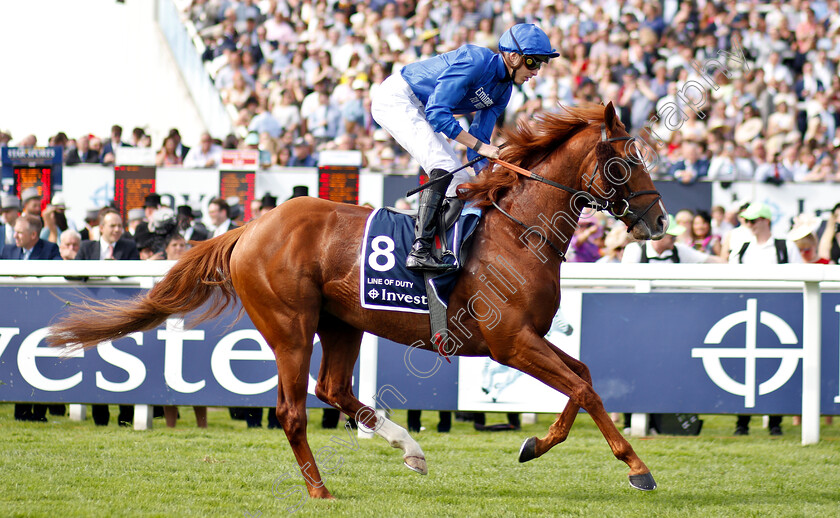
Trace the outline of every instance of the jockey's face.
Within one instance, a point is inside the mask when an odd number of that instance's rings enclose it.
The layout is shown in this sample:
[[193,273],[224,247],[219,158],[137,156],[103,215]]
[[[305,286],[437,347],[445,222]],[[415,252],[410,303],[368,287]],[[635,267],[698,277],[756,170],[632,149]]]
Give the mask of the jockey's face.
[[522,85],[531,78],[537,76],[540,70],[530,70],[523,66],[515,71],[514,78],[514,83],[518,85]]
[[532,69],[528,67],[524,64],[518,68],[515,72],[513,77],[515,84],[520,85],[524,84],[529,79],[538,75],[539,71],[541,67],[542,63],[536,60],[537,68]]

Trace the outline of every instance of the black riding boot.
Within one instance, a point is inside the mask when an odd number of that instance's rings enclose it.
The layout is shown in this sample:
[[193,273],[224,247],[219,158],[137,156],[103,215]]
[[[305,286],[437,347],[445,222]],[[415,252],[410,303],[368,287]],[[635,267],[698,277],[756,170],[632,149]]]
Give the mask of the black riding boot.
[[[411,251],[406,260],[406,267],[411,270],[442,272],[450,271],[456,268],[454,264],[441,263],[432,255],[431,248],[437,228],[438,219],[437,214],[445,197],[446,183],[442,181],[440,184],[433,186],[422,191],[415,226],[415,239]],[[434,170],[430,176],[430,180],[438,177],[437,172],[446,173],[441,170]]]

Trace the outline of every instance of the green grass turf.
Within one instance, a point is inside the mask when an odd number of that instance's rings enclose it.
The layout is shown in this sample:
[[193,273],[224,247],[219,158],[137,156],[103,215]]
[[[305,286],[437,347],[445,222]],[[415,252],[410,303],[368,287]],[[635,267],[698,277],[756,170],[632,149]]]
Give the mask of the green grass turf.
[[[554,416],[540,415],[537,423],[516,432],[475,432],[470,423],[454,422],[451,434],[434,433],[437,412],[423,412],[424,424],[430,429],[414,435],[426,452],[430,475],[423,477],[402,466],[401,454],[379,438],[361,440],[355,452],[330,440],[349,439],[343,430],[320,430],[320,410],[313,410],[309,438],[314,451],[330,444],[336,451],[342,466],[323,477],[336,501],[306,500],[293,516],[490,516],[664,516],[668,517],[747,516],[794,516],[821,517],[840,516],[840,424],[822,427],[820,444],[805,447],[800,444],[800,430],[785,417],[783,437],[770,437],[754,417],[751,436],[733,438],[734,416],[706,416],[701,436],[631,439],[631,444],[653,472],[660,489],[644,493],[629,487],[626,466],[614,458],[588,415],[580,414],[567,441],[540,458],[521,465],[517,460],[519,446],[526,437],[544,434]],[[114,406],[111,426],[97,429],[90,419],[82,423],[72,422],[66,417],[49,416],[49,423],[19,423],[12,418],[12,405],[0,405],[0,516],[285,516],[302,481],[284,434],[280,430],[246,429],[242,421],[231,421],[225,409],[210,409],[208,430],[197,430],[191,409],[182,406],[178,429],[169,430],[158,418],[153,431],[139,432],[116,426]],[[290,477],[278,486],[292,492],[281,502],[272,493],[273,482],[287,473]],[[505,421],[504,415],[488,414],[488,424]],[[405,411],[396,411],[394,421],[405,424]]]

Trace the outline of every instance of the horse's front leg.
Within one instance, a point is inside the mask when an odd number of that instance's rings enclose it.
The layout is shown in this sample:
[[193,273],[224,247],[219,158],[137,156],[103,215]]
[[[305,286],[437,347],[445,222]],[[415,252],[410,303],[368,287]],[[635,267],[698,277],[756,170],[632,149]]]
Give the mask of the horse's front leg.
[[[553,447],[563,442],[567,437],[581,407],[570,398],[563,410],[549,428],[547,435],[541,439],[535,436],[527,439],[520,449],[519,462],[525,462],[541,456]],[[549,342],[553,346],[552,350],[560,359],[566,365],[580,378],[591,386],[592,382],[588,367],[582,362],[569,355]]]
[[[570,403],[586,410],[592,417],[616,457],[626,463],[630,469],[630,482],[633,487],[644,490],[654,490],[656,485],[649,469],[618,430],[606,411],[600,398],[589,383],[578,375],[556,354],[554,346],[533,331],[526,328],[517,334],[512,347],[499,344],[491,345],[491,349],[499,362],[518,369],[538,379],[549,386],[567,395],[570,399]],[[570,428],[573,418],[564,411],[559,420],[557,437],[562,436],[564,423],[568,420]]]

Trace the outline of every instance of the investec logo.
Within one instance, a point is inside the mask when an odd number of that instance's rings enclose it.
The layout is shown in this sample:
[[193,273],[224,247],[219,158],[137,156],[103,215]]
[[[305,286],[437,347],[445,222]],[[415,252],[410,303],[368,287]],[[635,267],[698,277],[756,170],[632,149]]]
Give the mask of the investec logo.
[[[778,338],[782,345],[795,345],[799,342],[795,333],[785,321],[775,314],[764,311],[757,312],[757,299],[748,299],[745,310],[736,312],[724,317],[714,324],[705,337],[704,344],[711,345],[719,345],[730,329],[742,323],[746,324],[745,348],[726,347],[720,348],[692,348],[692,358],[702,358],[704,368],[710,379],[719,387],[729,393],[745,397],[745,408],[754,408],[756,403],[756,384],[758,395],[766,395],[782,387],[794,373],[803,355],[803,348],[781,348],[775,347],[759,348],[757,342],[757,324],[766,325]],[[765,381],[758,383],[756,379],[756,364],[758,358],[779,358],[781,362],[775,374]],[[745,362],[744,384],[734,380],[726,373],[721,364],[722,358],[743,358]]]
[[[381,297],[382,302],[402,302],[406,304],[410,304],[428,306],[427,295],[416,295],[394,292],[385,288],[371,288],[367,293],[370,299],[375,300]],[[407,282],[407,284],[413,287],[413,283]],[[398,282],[405,282],[407,281],[395,281]]]

